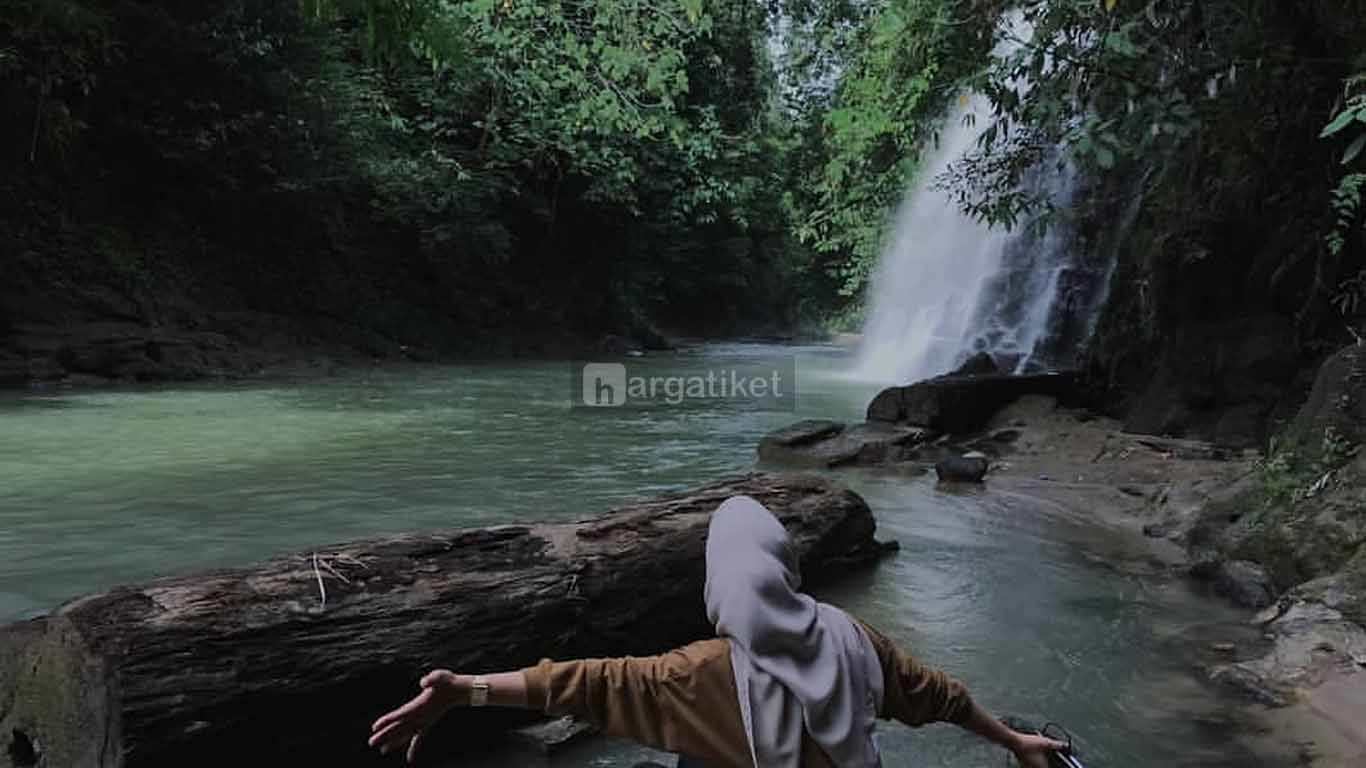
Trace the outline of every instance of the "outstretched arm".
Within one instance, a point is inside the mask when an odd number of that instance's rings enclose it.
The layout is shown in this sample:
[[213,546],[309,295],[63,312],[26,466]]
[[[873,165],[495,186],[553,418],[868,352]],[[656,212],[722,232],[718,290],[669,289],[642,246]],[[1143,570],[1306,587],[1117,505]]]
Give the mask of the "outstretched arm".
[[[622,737],[669,751],[711,755],[721,745],[744,741],[733,687],[724,694],[726,703],[732,703],[736,712],[721,714],[702,705],[713,699],[699,696],[698,691],[722,690],[719,681],[729,679],[729,660],[723,640],[711,640],[659,656],[553,662],[548,660],[520,671],[488,675],[490,705],[527,708],[557,715],[569,714],[596,724],[607,736]],[[422,678],[418,695],[402,706],[379,718],[373,725],[369,744],[385,753],[406,749],[410,761],[418,749],[422,733],[454,707],[469,705],[473,677],[439,669]]]
[[877,651],[884,673],[884,692],[880,717],[894,719],[912,726],[919,726],[934,722],[953,723],[1011,751],[1025,768],[1047,768],[1047,754],[1065,748],[1062,743],[1041,737],[1018,733],[991,715],[974,702],[963,684],[943,672],[924,665],[908,654],[903,653],[893,642],[866,624],[860,624]]
[[[402,706],[382,716],[373,723],[369,744],[386,754],[392,751],[405,750],[408,762],[414,760],[423,733],[455,706],[469,706],[474,676],[457,674],[447,670],[434,670],[419,681],[420,693]],[[493,674],[483,676],[488,683],[488,704],[494,706],[528,708],[527,686],[524,674],[519,671]]]
[[1066,744],[1037,735],[1029,735],[1015,731],[987,712],[974,702],[968,717],[960,726],[978,735],[1011,751],[1024,768],[1048,768],[1048,754],[1066,749]]

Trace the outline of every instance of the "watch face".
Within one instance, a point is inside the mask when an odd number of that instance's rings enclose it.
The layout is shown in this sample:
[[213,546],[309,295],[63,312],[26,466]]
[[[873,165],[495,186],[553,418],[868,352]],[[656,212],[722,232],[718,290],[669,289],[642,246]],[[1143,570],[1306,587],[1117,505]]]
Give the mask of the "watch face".
[[487,681],[480,681],[476,681],[472,684],[471,697],[471,706],[484,706],[487,702],[489,687]]

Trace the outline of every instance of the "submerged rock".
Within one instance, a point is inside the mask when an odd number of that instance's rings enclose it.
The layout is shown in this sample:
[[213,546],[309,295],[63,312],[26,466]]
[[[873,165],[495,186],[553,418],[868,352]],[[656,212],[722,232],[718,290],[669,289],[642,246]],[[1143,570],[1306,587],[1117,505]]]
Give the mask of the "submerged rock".
[[551,754],[583,738],[596,734],[599,730],[593,724],[579,720],[570,716],[564,716],[515,729],[509,734],[512,740],[522,746],[531,748],[544,754]]
[[915,457],[916,449],[932,435],[924,429],[877,423],[867,423],[847,427],[837,421],[807,420],[769,434],[760,441],[758,453],[760,460],[793,466],[829,468],[854,465],[866,466],[901,461]]

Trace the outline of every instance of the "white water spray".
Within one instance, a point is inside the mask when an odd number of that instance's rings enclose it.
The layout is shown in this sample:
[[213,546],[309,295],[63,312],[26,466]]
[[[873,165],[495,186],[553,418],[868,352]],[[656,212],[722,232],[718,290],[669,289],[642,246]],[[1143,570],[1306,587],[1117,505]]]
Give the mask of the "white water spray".
[[[978,308],[989,279],[999,271],[1006,233],[991,229],[963,212],[947,192],[932,184],[955,161],[974,146],[990,115],[984,98],[974,97],[961,101],[951,113],[936,152],[924,163],[919,179],[897,211],[891,240],[885,249],[871,283],[871,302],[856,370],[858,377],[876,381],[897,382],[916,380],[949,370],[957,361],[974,328]],[[965,125],[968,114],[976,119]]]
[[[863,380],[903,384],[950,371],[975,352],[988,352],[1004,370],[1023,371],[1075,365],[1076,351],[1086,339],[1103,296],[1109,268],[1090,267],[1076,247],[1067,214],[1072,207],[1076,182],[1071,166],[1049,157],[1026,180],[1034,193],[1045,195],[1062,213],[1044,233],[995,229],[962,212],[950,193],[935,183],[953,164],[973,149],[991,119],[990,106],[982,96],[961,99],[948,117],[937,150],[929,157],[895,216],[892,234],[871,282],[869,311],[854,375]],[[1012,40],[1028,39],[1021,17],[1011,15],[1002,22],[1013,29]]]

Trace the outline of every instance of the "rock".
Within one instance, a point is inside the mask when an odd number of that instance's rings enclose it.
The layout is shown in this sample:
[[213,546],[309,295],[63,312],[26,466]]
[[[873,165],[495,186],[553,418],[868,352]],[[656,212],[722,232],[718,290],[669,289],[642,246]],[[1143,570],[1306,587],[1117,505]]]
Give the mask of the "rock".
[[1217,653],[1226,654],[1232,654],[1236,653],[1236,648],[1235,644],[1227,642],[1219,642],[1211,644],[1211,650]]
[[[769,506],[788,529],[801,562],[803,583],[814,586],[877,560],[888,548],[874,541],[875,519],[862,498],[821,478],[756,474],[630,505],[577,523],[508,526],[401,535],[318,548],[247,567],[167,578],[75,599],[45,618],[0,627],[0,733],[41,747],[44,765],[88,768],[243,765],[261,761],[262,749],[278,755],[307,755],[307,765],[376,765],[362,740],[338,735],[365,732],[376,710],[410,698],[414,679],[433,666],[469,670],[515,669],[542,659],[651,654],[712,634],[701,600],[706,529],[711,512],[726,498],[743,492]],[[525,723],[525,715],[491,708],[454,713],[432,732],[427,752],[436,757],[442,747]]]
[[1285,434],[1286,442],[1306,458],[1316,458],[1322,450],[1325,433],[1330,429],[1340,438],[1352,444],[1366,443],[1366,347],[1353,345],[1339,351],[1327,359],[1320,367],[1307,400],[1293,419]]
[[565,716],[514,729],[510,734],[513,741],[521,746],[533,749],[543,754],[551,754],[585,737],[595,735],[598,731],[597,727],[590,723],[576,719],[570,716]]
[[835,436],[842,432],[847,427],[844,423],[830,420],[810,419],[801,421],[767,434],[761,441],[761,451],[764,443],[789,448],[799,447],[822,441]]
[[[1316,495],[1281,500],[1269,506],[1264,497],[1248,507],[1248,512],[1239,516],[1217,535],[1213,543],[1226,558],[1253,561],[1265,568],[1276,588],[1283,591],[1309,580],[1332,574],[1345,565],[1366,542],[1366,516],[1360,513],[1366,506],[1366,455],[1358,455],[1353,461],[1328,477],[1329,481]],[[1303,481],[1305,486],[1318,481],[1308,478]]]
[[993,442],[1003,444],[1011,444],[1017,441],[1022,434],[1021,430],[1012,428],[995,430],[988,438]]
[[677,346],[661,333],[648,324],[642,323],[632,331],[632,337],[647,351],[671,351]]
[[1357,659],[1366,658],[1366,629],[1316,598],[1311,591],[1296,591],[1282,598],[1273,616],[1263,629],[1272,646],[1263,657],[1216,667],[1211,674],[1212,679],[1228,686],[1255,701],[1271,706],[1283,706],[1297,697],[1297,691],[1313,688],[1355,666]]
[[1171,520],[1165,520],[1157,522],[1144,524],[1142,530],[1143,534],[1150,538],[1166,538],[1170,536],[1175,527],[1175,521]]
[[1297,586],[1290,595],[1294,599],[1316,602],[1337,611],[1349,620],[1366,627],[1366,544],[1335,573],[1321,577]]
[[1263,436],[1265,419],[1281,399],[1288,384],[1294,379],[1300,360],[1293,320],[1275,315],[1243,317],[1205,325],[1183,325],[1161,344],[1162,355],[1150,366],[1152,373],[1125,419],[1124,430],[1137,433],[1215,438],[1222,446],[1241,447],[1259,444]]
[[764,437],[758,446],[758,454],[761,461],[793,466],[828,468],[853,465],[867,466],[901,461],[915,457],[917,448],[931,435],[924,429],[877,423],[868,423],[847,427],[837,422],[809,420],[779,430]]
[[955,376],[969,376],[1005,373],[998,366],[990,354],[984,351],[979,351],[970,357],[960,366],[949,374]]
[[0,351],[0,388],[15,388],[27,386],[31,380],[28,360],[15,356],[9,356]]
[[1213,575],[1214,587],[1217,592],[1229,598],[1237,605],[1255,610],[1260,610],[1272,604],[1274,600],[1274,593],[1265,570],[1259,565],[1246,561],[1231,561],[1220,564]]
[[938,481],[982,482],[989,467],[989,462],[985,457],[965,455],[960,457],[952,457],[941,460],[934,465]]
[[1174,458],[1196,460],[1224,461],[1241,457],[1241,451],[1232,451],[1225,447],[1203,441],[1149,436],[1136,438],[1134,443]]
[[[245,371],[245,364],[232,342],[220,334],[141,325],[133,322],[101,321],[60,326],[24,326],[18,329],[10,342],[26,354],[30,380],[58,380],[74,375],[126,381],[188,381],[233,371]],[[0,385],[16,385],[16,377],[0,375]]]
[[1294,691],[1278,685],[1255,670],[1241,664],[1216,666],[1210,673],[1211,682],[1217,683],[1251,701],[1270,707],[1283,707],[1289,704]]
[[906,386],[885,389],[875,397],[868,407],[867,417],[869,421],[905,424],[922,427],[938,433],[968,434],[984,428],[1000,409],[1023,396],[1032,395],[1067,396],[1075,390],[1076,376],[1067,372],[1023,376],[996,374],[969,376],[945,375]]
[[1259,445],[1263,431],[1263,425],[1268,414],[1265,405],[1257,402],[1230,407],[1221,414],[1216,422],[1211,436],[1214,444],[1222,448],[1241,449]]

